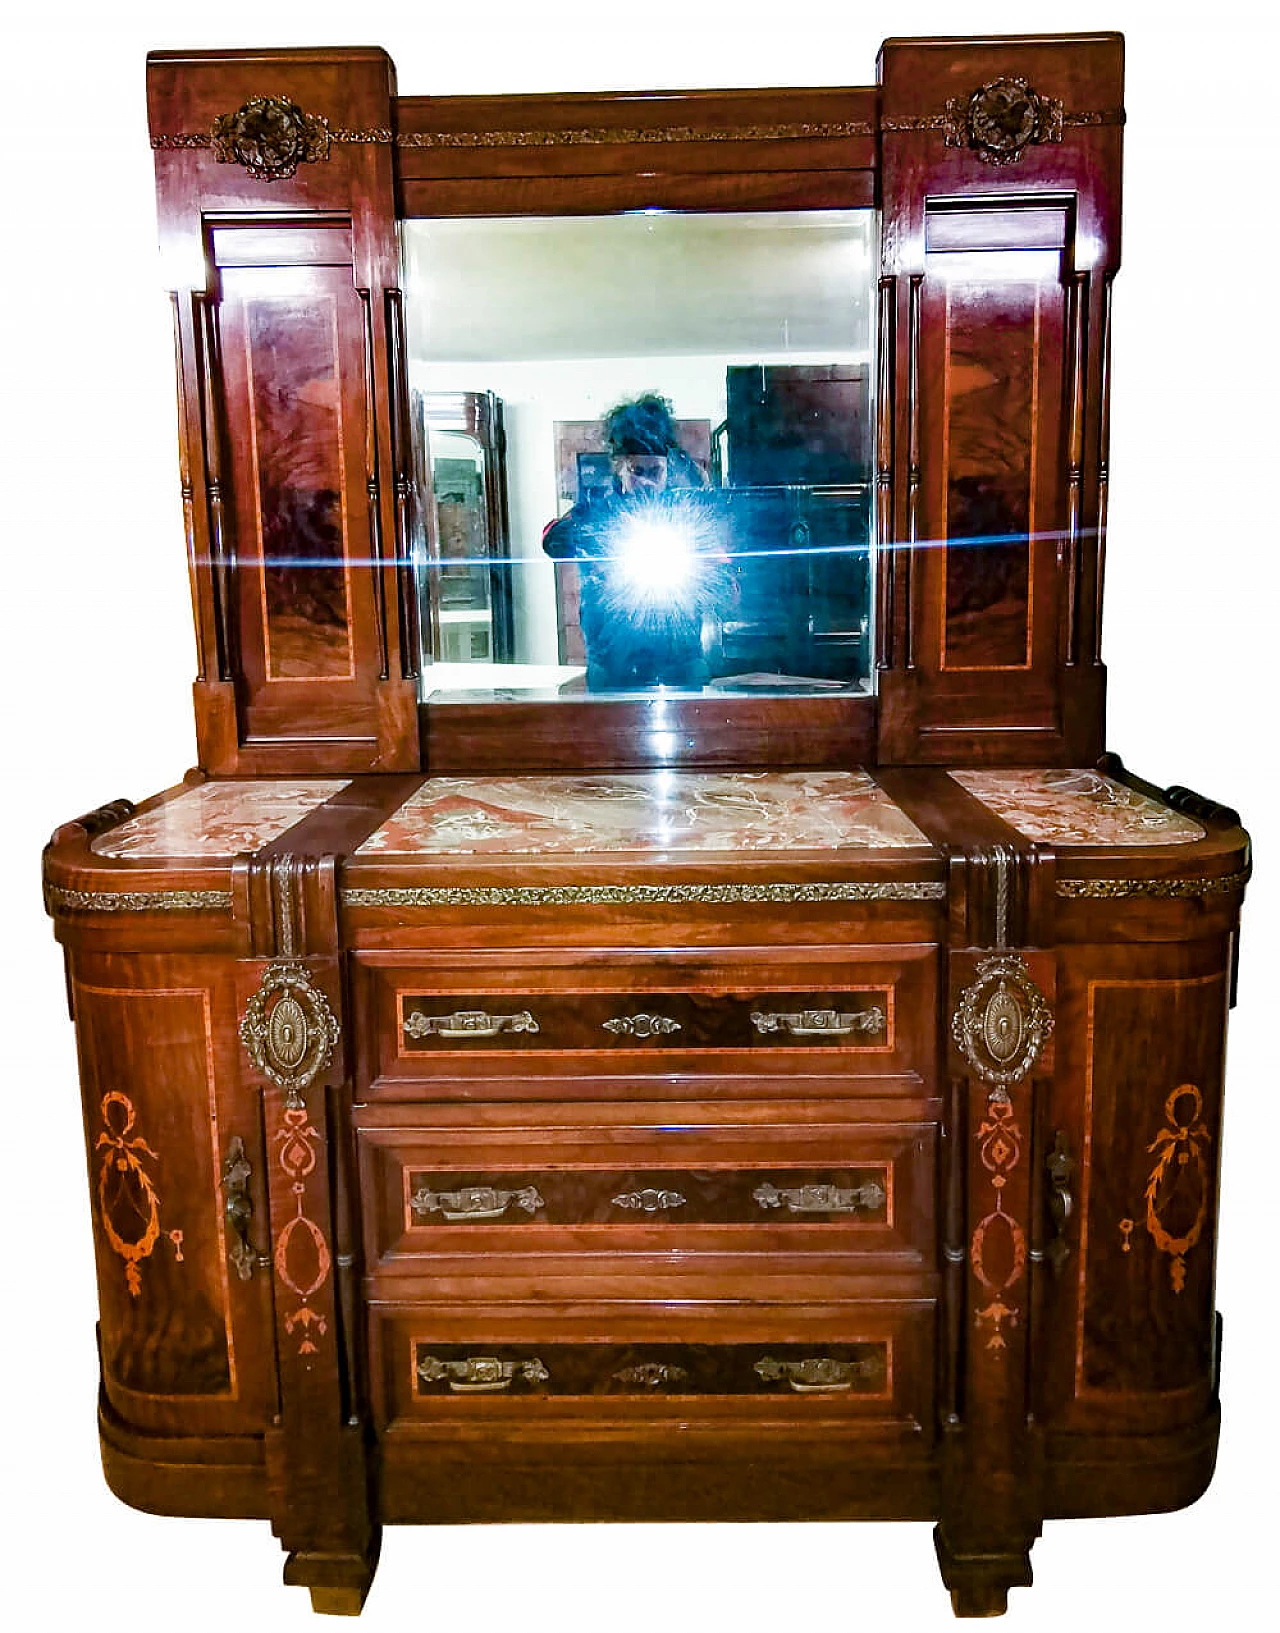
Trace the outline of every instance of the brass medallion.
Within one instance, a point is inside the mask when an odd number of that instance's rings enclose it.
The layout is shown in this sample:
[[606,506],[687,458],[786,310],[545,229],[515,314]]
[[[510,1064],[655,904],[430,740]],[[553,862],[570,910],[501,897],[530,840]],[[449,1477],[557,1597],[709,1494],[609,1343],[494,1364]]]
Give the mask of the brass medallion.
[[240,1037],[256,1070],[286,1090],[290,1106],[300,1105],[302,1094],[329,1064],[341,1029],[323,991],[314,985],[304,967],[291,964],[273,964],[266,970],[259,990],[250,1000],[240,1026]]

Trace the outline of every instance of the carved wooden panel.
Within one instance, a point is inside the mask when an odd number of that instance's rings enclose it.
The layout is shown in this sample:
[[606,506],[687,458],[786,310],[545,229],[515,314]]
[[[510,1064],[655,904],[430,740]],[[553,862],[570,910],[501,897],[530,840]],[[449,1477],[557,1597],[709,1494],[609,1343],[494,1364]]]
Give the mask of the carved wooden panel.
[[[192,1408],[211,1431],[260,1427],[265,1420],[271,1345],[267,1287],[261,1272],[243,1279],[233,1260],[238,1238],[225,1213],[222,1170],[232,1139],[238,1137],[248,1172],[241,1192],[251,1204],[264,1198],[257,1106],[235,1090],[233,1012],[227,984],[194,960],[100,960],[77,969],[73,989],[85,1102],[91,1196],[98,1264],[101,1351],[105,1386],[112,1405],[129,1424],[156,1430],[192,1428]],[[246,1228],[265,1238],[265,1219]],[[151,979],[133,984],[144,962]]]

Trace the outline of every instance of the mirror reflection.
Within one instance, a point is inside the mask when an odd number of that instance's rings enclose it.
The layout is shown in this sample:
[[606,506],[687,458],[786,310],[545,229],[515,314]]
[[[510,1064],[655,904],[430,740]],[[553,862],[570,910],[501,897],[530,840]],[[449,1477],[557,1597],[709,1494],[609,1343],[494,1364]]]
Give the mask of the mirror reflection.
[[416,549],[423,618],[423,696],[615,696],[666,691],[727,694],[860,691],[870,684],[872,211],[711,215],[651,213],[597,218],[414,220],[403,227],[410,357],[422,526]]

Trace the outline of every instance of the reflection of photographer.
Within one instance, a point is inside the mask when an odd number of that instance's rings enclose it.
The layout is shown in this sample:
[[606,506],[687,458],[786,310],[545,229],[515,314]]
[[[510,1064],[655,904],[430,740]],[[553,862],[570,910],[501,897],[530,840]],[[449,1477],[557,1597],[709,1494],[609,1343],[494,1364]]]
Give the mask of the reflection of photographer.
[[542,545],[551,558],[578,560],[581,586],[581,625],[586,646],[588,690],[629,689],[658,684],[700,688],[708,678],[702,638],[704,614],[714,608],[723,571],[711,511],[700,495],[706,479],[694,460],[679,446],[671,406],[658,395],[647,394],[610,410],[601,427],[611,461],[611,480],[607,488],[588,487],[567,515],[547,528]]

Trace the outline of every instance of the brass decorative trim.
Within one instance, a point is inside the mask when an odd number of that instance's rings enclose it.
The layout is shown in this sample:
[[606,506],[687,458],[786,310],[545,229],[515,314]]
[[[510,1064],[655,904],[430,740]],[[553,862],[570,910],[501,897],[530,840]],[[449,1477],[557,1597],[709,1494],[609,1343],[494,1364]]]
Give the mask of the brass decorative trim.
[[613,1018],[602,1023],[603,1029],[615,1036],[625,1036],[646,1039],[656,1036],[668,1035],[681,1030],[681,1024],[666,1016],[642,1013],[631,1016]]
[[1111,900],[1133,898],[1172,899],[1190,899],[1228,894],[1244,888],[1251,875],[1251,868],[1246,868],[1232,873],[1198,879],[1135,879],[1131,878],[1099,879],[1058,879],[1055,894],[1066,899]]
[[809,1184],[789,1189],[779,1189],[767,1181],[753,1191],[753,1198],[761,1208],[767,1210],[784,1206],[793,1214],[808,1214],[853,1213],[879,1209],[886,1202],[886,1192],[879,1183],[872,1181],[859,1186],[842,1188],[831,1184]]
[[582,885],[544,886],[347,888],[341,895],[346,908],[373,908],[501,906],[643,905],[677,903],[720,905],[761,903],[787,905],[832,902],[858,902],[884,900],[917,901],[945,901],[946,885],[939,882],[898,881],[882,883],[859,882],[796,884]]
[[45,889],[45,905],[51,916],[57,910],[112,912],[147,912],[230,911],[232,906],[231,892],[219,890],[84,891],[49,885]]
[[642,1362],[613,1372],[611,1381],[625,1385],[638,1385],[647,1390],[685,1381],[688,1376],[687,1369],[674,1364],[658,1362]]
[[981,961],[973,981],[961,992],[952,1020],[952,1037],[976,1077],[995,1089],[994,1099],[1007,1099],[1007,1088],[1027,1075],[1039,1057],[1053,1029],[1053,1016],[1020,955],[1003,954]]
[[877,1005],[862,1011],[845,1013],[830,1009],[816,1009],[799,1012],[753,1012],[749,1018],[758,1032],[765,1035],[780,1031],[799,1037],[818,1036],[847,1036],[856,1032],[873,1036],[884,1032],[886,1023],[885,1011]]
[[239,1029],[240,1038],[255,1069],[285,1090],[290,1108],[300,1108],[304,1092],[330,1063],[341,1028],[323,991],[313,984],[305,968],[294,964],[273,964],[265,971],[260,988],[249,1001]]
[[416,1039],[432,1036],[448,1039],[486,1039],[496,1037],[505,1031],[534,1034],[540,1032],[539,1024],[528,1010],[509,1015],[492,1015],[483,1011],[459,1011],[446,1015],[430,1016],[416,1010],[404,1019],[403,1030],[410,1037]]
[[731,127],[695,126],[629,127],[598,126],[539,130],[406,132],[395,137],[396,145],[408,149],[479,149],[572,146],[833,139],[875,135],[876,126],[870,121],[853,120],[790,123]]
[[511,1191],[484,1186],[470,1186],[451,1192],[436,1193],[427,1187],[417,1189],[410,1199],[409,1207],[419,1217],[438,1212],[449,1222],[462,1221],[471,1222],[501,1218],[512,1204],[531,1215],[545,1207],[545,1202],[536,1187],[530,1186]]
[[880,1357],[871,1357],[860,1360],[840,1360],[829,1357],[812,1357],[799,1360],[780,1360],[767,1356],[755,1364],[754,1371],[765,1382],[785,1381],[797,1393],[846,1391],[850,1389],[856,1381],[875,1377],[881,1369]]
[[611,1199],[613,1206],[649,1214],[676,1209],[685,1205],[687,1199],[678,1191],[653,1188],[646,1188],[638,1191],[622,1193]]
[[[946,131],[956,123],[950,111],[938,114],[913,116],[908,115],[887,117],[880,120],[880,131],[892,133],[909,133],[935,130]],[[1063,129],[1123,126],[1126,122],[1126,112],[1122,107],[1099,110],[1075,111],[1062,110],[1061,125]],[[959,103],[962,111],[968,99],[948,99],[948,109],[954,103]],[[968,146],[966,140],[958,145]]]

